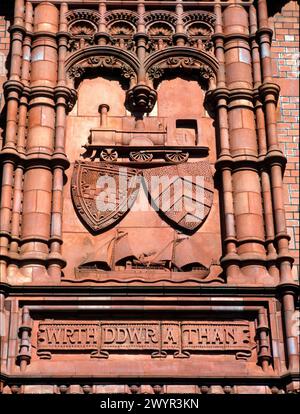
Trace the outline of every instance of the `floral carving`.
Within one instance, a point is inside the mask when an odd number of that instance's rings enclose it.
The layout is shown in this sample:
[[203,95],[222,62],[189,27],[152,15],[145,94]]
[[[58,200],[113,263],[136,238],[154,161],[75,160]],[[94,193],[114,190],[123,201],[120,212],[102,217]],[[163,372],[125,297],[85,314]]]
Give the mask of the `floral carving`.
[[164,72],[164,69],[157,66],[154,66],[150,68],[148,72],[149,79],[153,80],[154,79],[158,79],[162,77]]
[[214,72],[208,65],[204,64],[196,59],[191,57],[170,57],[156,65],[152,66],[148,70],[148,76],[150,80],[154,80],[158,81],[164,74],[166,70],[181,69],[190,70],[194,71],[199,78],[209,82],[215,78]]
[[90,22],[84,21],[78,21],[80,22],[76,22],[72,25],[71,25],[69,29],[72,35],[75,36],[92,36],[96,31],[96,27],[92,24]]
[[73,67],[69,69],[68,73],[70,78],[80,78],[84,72],[84,68],[79,66],[73,66]]
[[99,68],[118,69],[123,77],[127,79],[134,78],[135,74],[134,70],[128,65],[114,56],[93,56],[84,60],[79,64],[69,69],[68,73],[70,78],[80,78],[85,72],[87,70],[91,68]]
[[135,51],[135,43],[133,40],[133,36],[135,32],[135,28],[131,23],[125,22],[121,21],[123,22],[116,22],[109,26],[108,30],[111,37],[111,42],[114,46],[133,52]]
[[115,22],[117,23],[113,23],[109,28],[109,32],[111,36],[131,36],[133,35],[135,31],[134,27],[132,27],[132,25],[126,22]]
[[159,22],[151,25],[148,30],[148,35],[153,37],[154,36],[162,36],[167,37],[172,36],[172,35],[174,32],[173,28],[167,24],[165,23]]
[[187,34],[191,36],[210,36],[212,33],[212,28],[207,25],[202,23],[198,23],[198,22],[190,25],[187,29]]

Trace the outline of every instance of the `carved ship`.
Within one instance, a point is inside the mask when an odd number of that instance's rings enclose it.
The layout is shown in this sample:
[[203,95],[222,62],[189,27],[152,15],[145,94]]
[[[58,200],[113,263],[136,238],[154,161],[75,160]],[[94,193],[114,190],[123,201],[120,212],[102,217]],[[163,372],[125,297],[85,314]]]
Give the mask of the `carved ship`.
[[[209,258],[199,252],[199,244],[191,237],[185,236],[181,234],[177,234],[175,238],[158,251],[154,251],[138,254],[132,249],[127,232],[117,231],[115,235],[104,243],[96,250],[89,254],[75,270],[76,279],[90,279],[101,280],[113,278],[116,273],[118,278],[123,277],[127,278],[131,277],[153,282],[163,279],[170,280],[174,279],[178,282],[181,279],[186,281],[189,275],[193,279],[205,279],[209,276],[212,264]],[[221,283],[223,279],[218,279]]]

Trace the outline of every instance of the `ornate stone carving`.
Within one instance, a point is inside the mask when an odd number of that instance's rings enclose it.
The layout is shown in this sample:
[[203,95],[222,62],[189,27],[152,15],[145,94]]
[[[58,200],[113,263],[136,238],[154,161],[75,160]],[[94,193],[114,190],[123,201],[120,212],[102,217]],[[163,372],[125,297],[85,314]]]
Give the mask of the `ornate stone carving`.
[[40,322],[37,340],[37,352],[40,358],[47,359],[51,358],[52,353],[71,352],[90,352],[91,358],[109,358],[110,353],[120,353],[124,352],[137,353],[145,352],[150,353],[152,358],[166,358],[168,354],[172,354],[174,358],[190,358],[194,353],[213,352],[235,354],[236,359],[248,359],[252,354],[252,350],[256,345],[250,334],[250,326],[248,321],[177,321],[173,320],[163,321],[108,321],[71,323],[65,322]]
[[[144,171],[103,163],[85,163],[77,162],[74,169],[72,184],[72,192],[75,205],[79,214],[86,224],[94,231],[98,231],[109,226],[125,214],[130,208],[134,202],[139,188],[138,175],[143,175],[148,192],[156,209],[176,226],[186,231],[195,231],[202,223],[208,215],[212,205],[214,188],[211,171],[208,162],[204,162],[178,164],[174,166],[151,168]],[[112,189],[111,200],[112,206],[108,211],[102,210],[97,203],[101,201],[99,197],[101,187],[98,181],[101,176],[107,176],[113,178],[115,190]],[[133,152],[134,161],[144,162],[143,153]],[[152,160],[151,155],[145,153],[147,163]],[[166,180],[161,184],[160,177]],[[110,161],[116,161],[114,155]],[[173,158],[170,162],[177,162]],[[120,180],[125,180],[122,184]]]
[[85,9],[73,10],[67,14],[68,29],[72,37],[69,42],[68,46],[70,51],[74,51],[76,50],[85,48],[85,47],[94,43],[94,35],[97,31],[97,27],[100,17],[98,13],[94,11]]
[[68,23],[70,24],[75,21],[88,21],[93,22],[96,26],[100,20],[100,16],[98,12],[94,10],[88,9],[76,9],[68,12],[66,16],[67,18]]
[[131,23],[124,21],[118,21],[112,23],[108,28],[109,33],[111,37],[111,43],[115,46],[135,53],[136,46],[135,48],[135,43],[133,39],[133,36],[136,30],[135,26]]
[[78,64],[72,67],[68,70],[68,74],[70,78],[80,78],[85,72],[87,70],[95,68],[101,68],[115,70],[119,70],[121,76],[127,79],[134,78],[136,75],[133,69],[128,65],[121,60],[113,56],[93,56],[83,60]]
[[146,85],[141,84],[135,86],[131,89],[127,91],[126,98],[126,106],[131,112],[136,113],[150,113],[153,109],[157,99],[157,92],[153,89]]
[[110,25],[108,29],[111,36],[131,36],[135,33],[135,29],[132,25],[127,22],[115,22]]
[[153,80],[155,79],[157,80],[161,78],[166,70],[175,69],[180,69],[193,71],[200,79],[207,81],[213,80],[215,77],[213,70],[207,65],[192,57],[170,57],[149,68],[148,73],[149,79]]
[[73,37],[74,36],[91,36],[96,32],[97,28],[90,22],[84,21],[80,21],[72,24],[69,29]]
[[113,10],[109,11],[105,14],[105,18],[108,25],[113,22],[126,21],[127,21],[136,26],[138,19],[138,14],[135,12],[131,10],[119,9],[121,10],[116,9],[118,10]]
[[[72,196],[78,213],[89,228],[93,231],[98,231],[108,227],[116,222],[126,214],[134,202],[139,189],[138,171],[136,169],[124,168],[109,164],[103,162],[99,164],[91,163],[83,163],[77,162],[75,165],[72,182]],[[115,189],[110,188],[111,202],[105,198],[107,194],[104,190],[106,183],[98,182],[101,177],[111,178],[111,182],[115,183]]]
[[172,36],[174,33],[174,29],[169,23],[165,22],[154,22],[148,27],[148,31],[147,32],[150,37],[150,42],[148,46],[148,50],[150,53],[157,50],[161,50],[168,46],[172,46]]
[[201,22],[196,22],[198,23],[193,23],[187,27],[187,34],[190,36],[201,36],[206,37],[211,35],[212,33],[211,27]]
[[210,26],[212,30],[213,31],[216,18],[214,14],[209,12],[197,10],[193,11],[190,11],[183,14],[183,22],[186,26],[187,25],[192,22],[203,22]]
[[154,11],[146,12],[144,16],[144,20],[147,28],[152,22],[167,22],[171,25],[173,26],[175,32],[176,21],[177,23],[177,17],[176,13],[171,12],[163,10],[156,10]]
[[[175,166],[161,167],[145,170],[143,175],[153,203],[163,215],[175,225],[186,231],[193,231],[198,228],[208,215],[212,205],[213,199],[213,181],[211,171],[208,163],[204,161],[203,162],[179,164]],[[152,177],[164,177],[170,180],[164,187],[160,187],[159,181],[155,184]],[[185,189],[185,185],[189,195],[184,192],[180,192],[179,188]],[[189,206],[189,199],[194,201]]]

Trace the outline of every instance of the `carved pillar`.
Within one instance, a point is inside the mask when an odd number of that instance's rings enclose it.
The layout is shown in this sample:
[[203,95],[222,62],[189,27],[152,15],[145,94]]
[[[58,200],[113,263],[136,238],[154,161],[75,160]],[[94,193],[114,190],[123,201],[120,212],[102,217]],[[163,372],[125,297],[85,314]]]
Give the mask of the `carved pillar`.
[[252,79],[251,56],[249,44],[248,14],[244,7],[232,4],[226,8],[223,14],[224,21],[225,49],[226,81],[229,92],[228,114],[229,126],[230,154],[231,152],[233,173],[232,178],[234,202],[234,209],[236,228],[236,235],[238,243],[238,255],[247,265],[242,263],[244,275],[263,274],[266,259],[264,244],[265,240],[260,179],[257,166],[258,149],[255,128],[255,121],[252,97],[252,90],[253,84]]
[[218,126],[217,130],[218,138],[218,159],[216,163],[217,172],[219,171],[222,184],[222,197],[224,214],[225,238],[225,255],[222,259],[222,265],[226,270],[228,278],[235,277],[239,274],[239,266],[238,268],[239,259],[237,253],[235,224],[232,181],[230,149],[229,138],[228,111],[227,112],[228,98],[228,91],[226,87],[225,72],[224,37],[223,31],[222,12],[220,4],[216,4],[214,10],[216,17],[215,32],[213,39],[215,46],[215,53],[219,63],[219,69],[217,75],[217,86],[215,90],[210,93],[216,105],[216,117]]
[[22,43],[25,30],[24,25],[24,0],[15,0],[14,23],[10,28],[11,36],[11,63],[9,80],[4,85],[4,90],[6,97],[7,108],[6,119],[6,127],[5,144],[1,154],[3,159],[2,187],[0,217],[0,276],[1,280],[6,280],[7,272],[7,266],[10,237],[12,206],[12,199],[14,180],[14,167],[17,154],[16,150],[17,136],[17,125],[19,100],[23,87],[20,81],[21,71]]
[[[22,95],[20,99],[17,138],[17,151],[19,152],[20,158],[24,160],[25,158],[26,133],[27,123],[28,101],[30,93],[29,83],[30,81],[30,66],[31,52],[33,13],[32,4],[27,1],[25,11],[25,28],[26,30],[23,42],[23,52],[21,76],[21,81],[23,85]],[[8,277],[19,277],[18,270],[20,235],[20,219],[22,207],[23,189],[23,180],[24,164],[19,162],[15,169],[15,176],[11,224],[11,241],[9,254],[11,263],[8,267]]]
[[29,113],[27,147],[27,166],[24,181],[24,194],[23,213],[21,258],[23,262],[23,274],[31,278],[47,276],[46,265],[48,257],[48,247],[50,235],[51,204],[52,194],[52,182],[51,159],[53,151],[55,121],[54,98],[54,91],[57,81],[57,53],[56,34],[58,30],[58,9],[50,3],[42,2],[34,9],[34,28],[31,65],[31,93],[29,105]]
[[187,36],[184,31],[183,18],[182,20],[183,11],[183,7],[182,0],[176,0],[176,9],[177,19],[176,28],[176,32],[173,37],[174,43],[178,46],[185,46],[187,40]]
[[146,77],[146,73],[144,63],[146,55],[146,50],[148,39],[145,29],[145,24],[144,20],[145,8],[144,0],[140,0],[138,3],[138,14],[139,16],[137,28],[137,32],[134,37],[136,44],[136,51],[140,64],[137,76],[137,85],[133,86],[127,93],[126,98],[126,105],[130,111],[136,115],[137,122],[136,124],[138,129],[142,130],[144,128],[143,121],[143,115],[152,111],[157,98],[157,94],[155,90],[147,84],[149,81]]
[[58,82],[55,89],[56,109],[55,138],[54,152],[52,157],[53,163],[52,207],[51,214],[51,228],[50,251],[48,262],[49,263],[48,272],[51,277],[56,277],[60,280],[61,272],[61,268],[65,265],[65,261],[63,260],[61,255],[62,233],[62,211],[63,203],[62,199],[63,191],[63,181],[64,171],[69,165],[65,151],[65,129],[67,105],[71,92],[66,86],[65,62],[67,53],[67,47],[69,35],[67,31],[67,26],[66,15],[68,8],[67,3],[62,3],[60,10],[60,21],[58,37]]
[[283,168],[285,164],[285,159],[278,145],[276,117],[276,108],[279,91],[279,87],[272,82],[271,46],[272,36],[272,31],[268,25],[268,13],[266,0],[258,0],[258,30],[257,34],[260,50],[262,65],[262,70],[263,82],[259,89],[264,104],[267,141],[267,154],[266,159],[269,165],[271,178],[271,186],[274,216],[275,226],[275,241],[277,245],[278,256],[277,261],[280,271],[280,287],[282,296],[283,314],[287,344],[288,368],[292,371],[299,371],[299,354],[298,343],[296,335],[293,331],[293,316],[295,311],[294,298],[294,293],[297,285],[293,280],[291,269],[293,260],[289,252],[289,237],[286,230],[286,223],[283,192]]
[[98,28],[98,33],[94,34],[97,41],[98,45],[103,46],[104,46],[108,43],[109,39],[109,35],[106,30],[106,21],[105,17],[106,9],[106,0],[102,0],[99,5],[99,12],[100,16]]
[[257,15],[255,6],[250,6],[249,14],[250,22],[251,47],[252,57],[252,63],[254,83],[254,101],[256,120],[256,127],[258,140],[259,160],[261,163],[261,167],[260,172],[264,206],[264,214],[266,237],[267,259],[268,270],[271,275],[278,278],[278,271],[276,265],[277,254],[274,245],[274,240],[275,236],[273,212],[271,194],[270,178],[267,167],[264,161],[267,153],[267,147],[266,130],[263,105],[259,91],[262,82],[261,75],[261,66],[259,48],[256,37],[257,27]]

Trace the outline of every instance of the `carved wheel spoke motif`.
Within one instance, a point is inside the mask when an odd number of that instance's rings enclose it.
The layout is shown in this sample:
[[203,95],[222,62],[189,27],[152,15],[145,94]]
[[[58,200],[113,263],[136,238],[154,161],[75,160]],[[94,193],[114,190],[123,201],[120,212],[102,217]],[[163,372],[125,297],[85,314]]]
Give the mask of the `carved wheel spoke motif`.
[[153,157],[153,155],[152,153],[141,151],[137,151],[139,152],[130,152],[129,156],[132,161],[141,162],[148,162],[152,161]]
[[110,149],[104,149],[106,150],[102,150],[100,154],[100,159],[104,161],[113,161],[113,162],[117,161],[118,157],[118,152],[116,150]]
[[165,156],[166,161],[173,163],[182,163],[187,161],[189,157],[189,153],[179,152],[175,152],[171,153],[167,153]]

